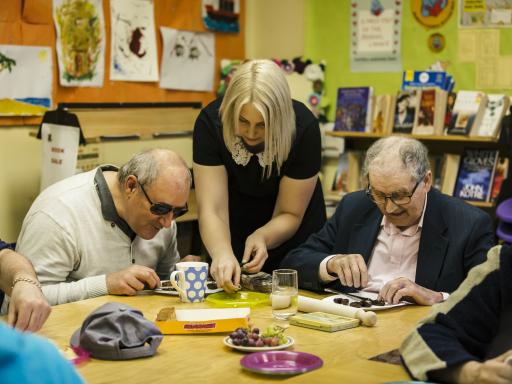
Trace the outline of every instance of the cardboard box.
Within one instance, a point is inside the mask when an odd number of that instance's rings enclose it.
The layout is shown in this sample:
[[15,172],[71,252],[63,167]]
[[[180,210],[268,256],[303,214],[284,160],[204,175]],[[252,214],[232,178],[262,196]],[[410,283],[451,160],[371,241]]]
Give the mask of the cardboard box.
[[248,327],[248,321],[250,313],[250,308],[225,308],[221,309],[190,309],[176,310],[176,320],[164,321],[156,321],[155,323],[159,328],[163,334],[182,334],[205,333],[212,333],[231,332],[240,327]]

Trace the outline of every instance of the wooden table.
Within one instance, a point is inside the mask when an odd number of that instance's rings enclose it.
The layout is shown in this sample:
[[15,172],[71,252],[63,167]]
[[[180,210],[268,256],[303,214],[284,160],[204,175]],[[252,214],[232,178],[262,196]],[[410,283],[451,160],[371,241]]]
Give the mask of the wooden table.
[[[389,381],[410,379],[401,366],[367,360],[373,356],[398,348],[402,340],[413,328],[416,322],[428,313],[429,307],[410,306],[379,312],[377,326],[372,328],[362,327],[331,333],[291,326],[285,332],[296,340],[292,350],[312,353],[322,358],[324,362],[323,367],[312,372],[290,377],[278,377],[251,373],[242,369],[239,362],[244,354],[228,348],[221,343],[226,334],[190,335],[166,335],[154,357],[127,361],[109,361],[92,359],[77,369],[88,383],[145,383],[150,384],[215,383],[236,384],[250,382],[285,381],[289,383],[380,383]],[[208,304],[181,304],[176,297],[149,294],[133,297],[105,296],[78,302],[55,306],[48,320],[39,333],[55,342],[61,347],[68,345],[71,334],[79,327],[86,316],[97,307],[109,301],[123,302],[141,310],[147,319],[154,320],[159,309],[165,306],[175,306],[181,308],[207,308]],[[262,329],[273,322],[270,305],[251,309],[252,322]],[[315,297],[320,296],[307,292],[300,293]]]

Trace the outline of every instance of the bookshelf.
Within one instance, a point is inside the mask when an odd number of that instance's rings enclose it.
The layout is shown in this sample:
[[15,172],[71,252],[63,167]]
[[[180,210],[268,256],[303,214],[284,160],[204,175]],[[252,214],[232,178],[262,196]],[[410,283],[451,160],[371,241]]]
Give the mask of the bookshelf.
[[[450,135],[426,135],[402,134],[401,136],[413,138],[423,142],[429,150],[429,154],[441,155],[447,153],[462,153],[465,147],[473,147],[494,149],[498,149],[502,155],[509,156],[509,148],[504,144],[499,142],[495,138],[485,137],[474,137]],[[388,134],[382,134],[366,132],[340,131],[328,131],[324,133],[328,136],[345,139],[345,150],[365,150],[375,141],[381,138],[388,136]],[[477,202],[468,200],[467,203],[486,210],[490,210],[494,209],[494,202]],[[328,201],[339,201],[342,197],[335,192],[330,191],[325,193],[325,199]]]
[[[410,137],[422,141],[429,141],[469,143],[490,143],[496,145],[498,144],[494,138],[486,137],[472,137],[449,135],[424,135],[404,134],[401,136]],[[328,131],[325,135],[336,137],[358,139],[369,139],[373,141],[388,136],[387,134],[380,134],[365,132],[337,131]]]

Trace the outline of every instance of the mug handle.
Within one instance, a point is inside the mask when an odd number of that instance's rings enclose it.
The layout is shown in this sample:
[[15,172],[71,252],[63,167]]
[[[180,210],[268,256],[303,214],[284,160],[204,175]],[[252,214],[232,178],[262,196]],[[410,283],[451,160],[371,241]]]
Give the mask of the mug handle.
[[176,275],[179,275],[180,282],[185,280],[185,275],[184,271],[177,270],[179,271],[173,271],[170,276],[170,280],[171,284],[176,290],[180,295],[182,297],[186,297],[186,294],[184,289],[180,287],[177,281],[176,280]]

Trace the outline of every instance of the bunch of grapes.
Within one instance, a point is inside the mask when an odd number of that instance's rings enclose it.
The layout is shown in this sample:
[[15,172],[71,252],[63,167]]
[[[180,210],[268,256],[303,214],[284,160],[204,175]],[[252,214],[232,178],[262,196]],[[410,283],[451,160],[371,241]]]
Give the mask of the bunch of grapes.
[[260,333],[259,328],[238,328],[228,336],[229,337],[233,345],[237,346],[258,347],[272,347],[287,343],[287,340],[283,333],[284,328],[277,326],[270,326],[265,329],[265,331]]

